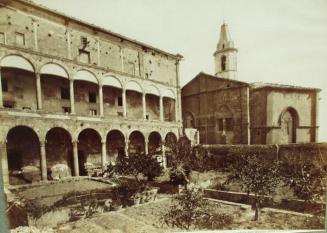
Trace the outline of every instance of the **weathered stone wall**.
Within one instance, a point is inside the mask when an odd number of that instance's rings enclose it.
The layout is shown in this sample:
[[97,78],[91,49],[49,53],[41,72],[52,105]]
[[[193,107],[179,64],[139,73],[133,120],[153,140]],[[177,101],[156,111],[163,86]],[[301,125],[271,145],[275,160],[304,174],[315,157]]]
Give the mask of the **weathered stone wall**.
[[13,108],[24,109],[28,109],[35,110],[37,109],[36,98],[36,88],[35,75],[30,72],[26,72],[17,70],[9,69],[4,69],[2,74],[7,82],[8,86],[8,92],[4,92],[3,100],[6,101],[13,102]]
[[[43,92],[42,91],[43,108],[45,111],[52,112],[62,113],[63,111],[62,107],[66,107],[70,108],[70,100],[68,99],[62,99],[61,96],[61,88],[65,88],[69,91],[69,80],[62,78],[55,77],[47,75],[42,75],[41,78],[41,84]],[[36,88],[34,87],[36,86],[32,87],[31,91],[36,93]]]
[[[211,144],[221,143],[238,144],[248,143],[248,129],[247,131],[248,118],[247,87],[238,82],[229,81],[229,80],[204,76],[200,78],[196,78],[182,89],[182,103],[184,117],[188,112],[194,117],[195,123],[195,127],[200,131],[200,143]],[[219,124],[219,119],[225,119],[230,117],[232,120],[231,127],[225,130],[225,136]]]
[[[268,93],[267,100],[267,110],[268,114],[267,121],[267,127],[280,127],[279,119],[283,111],[289,107],[295,109],[298,115],[298,126],[296,132],[296,142],[310,142],[312,137],[311,136],[312,131],[311,127],[315,127],[315,125],[312,125],[312,117],[316,118],[312,114],[312,108],[316,108],[312,104],[315,94],[308,92],[283,90],[277,91],[275,90]],[[267,143],[279,143],[282,136],[282,132],[278,129],[274,128],[268,132],[267,139]]]
[[[148,48],[118,37],[112,34],[107,34],[101,31],[96,30],[73,20],[69,20],[54,14],[48,14],[28,4],[22,4],[8,2],[8,4],[17,8],[19,10],[10,9],[5,7],[1,8],[1,23],[0,32],[6,32],[6,44],[11,45],[16,45],[15,33],[20,33],[24,35],[25,39],[25,43],[22,47],[47,54],[51,56],[56,56],[67,59],[71,59],[77,62],[81,61],[79,51],[80,49],[84,50],[90,54],[90,65],[96,65],[102,68],[126,73],[130,75],[144,78],[173,86],[177,86],[176,65],[176,60],[168,55],[162,54],[154,49]],[[83,47],[82,38],[86,38],[87,43],[86,47]]]
[[267,128],[266,130],[267,114],[267,94],[266,90],[260,89],[262,90],[251,90],[250,93],[250,116],[251,140],[251,144],[266,144],[266,134]]
[[[199,155],[203,156],[212,157],[212,164],[216,164],[218,168],[227,168],[230,164],[227,163],[235,162],[236,157],[243,155],[257,155],[263,159],[272,160],[276,160],[287,161],[293,163],[301,163],[305,161],[312,162],[318,164],[322,167],[327,166],[327,143],[301,143],[297,144],[271,145],[202,145],[195,147]],[[218,167],[221,165],[222,167]]]

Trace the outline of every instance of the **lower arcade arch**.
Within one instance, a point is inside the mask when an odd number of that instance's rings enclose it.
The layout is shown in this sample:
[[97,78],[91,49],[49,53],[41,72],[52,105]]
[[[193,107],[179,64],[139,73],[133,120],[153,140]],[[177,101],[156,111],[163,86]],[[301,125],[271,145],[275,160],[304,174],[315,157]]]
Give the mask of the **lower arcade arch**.
[[151,132],[148,138],[148,152],[151,156],[152,155],[160,153],[161,155],[161,146],[162,142],[161,135],[157,132],[153,131],[155,132]]
[[71,136],[69,132],[63,128],[56,127],[49,130],[46,135],[46,143],[45,145],[47,161],[47,173],[48,179],[58,179],[67,177],[71,176],[75,173],[73,163],[74,165],[73,156],[73,149],[72,140]]
[[78,137],[78,159],[79,175],[83,176],[88,175],[92,175],[91,173],[97,169],[100,170],[102,169],[101,154],[101,137],[97,131],[93,129],[89,128],[88,128],[81,131]]
[[106,143],[107,155],[107,162],[114,164],[116,163],[118,158],[123,157],[125,157],[125,138],[123,134],[123,133],[118,130],[111,130],[107,135]]
[[167,167],[171,167],[172,166],[172,162],[177,149],[177,138],[175,134],[171,132],[169,132],[165,137],[165,150],[166,160]]
[[40,151],[40,144],[38,136],[34,130],[26,126],[17,126],[11,129],[10,129],[7,135],[7,155],[9,175],[9,184],[14,185],[26,184],[39,181],[41,180]]
[[138,155],[144,153],[145,153],[145,139],[143,135],[140,131],[134,131],[129,135],[129,139],[128,154],[129,156]]

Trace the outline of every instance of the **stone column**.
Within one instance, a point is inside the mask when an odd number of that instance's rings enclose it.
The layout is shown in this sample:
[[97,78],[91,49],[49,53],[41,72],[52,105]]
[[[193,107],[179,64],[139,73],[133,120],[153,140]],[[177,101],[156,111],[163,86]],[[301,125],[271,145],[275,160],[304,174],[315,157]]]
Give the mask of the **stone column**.
[[174,99],[175,107],[175,122],[178,122],[179,111],[178,110],[178,104],[177,99]]
[[162,165],[164,168],[165,170],[167,167],[167,163],[165,151],[165,141],[163,140],[161,145],[162,155]]
[[164,121],[164,117],[163,104],[163,96],[160,96],[159,101],[160,115],[160,121]]
[[0,108],[3,108],[3,99],[2,84],[1,67],[0,68]]
[[103,86],[101,85],[99,85],[99,103],[100,115],[101,117],[104,116],[104,112],[103,99]]
[[42,180],[46,181],[47,179],[47,166],[46,155],[46,151],[45,147],[46,141],[40,141],[40,147],[41,163],[41,174]]
[[2,174],[3,184],[6,185],[4,186],[9,185],[9,174],[8,167],[7,152],[7,148],[6,141],[2,141],[4,142],[0,142],[0,160],[1,166],[0,171]]
[[128,157],[129,156],[128,153],[129,141],[127,138],[125,141],[125,149],[124,147],[125,151],[125,156]]
[[146,93],[143,93],[142,95],[142,99],[143,113],[143,119],[146,120]]
[[145,141],[144,148],[145,146],[144,151],[147,156],[149,153],[149,141],[145,139]]
[[101,149],[101,154],[102,152],[101,156],[103,157],[101,157],[102,167],[104,169],[106,168],[107,160],[107,154],[106,141],[104,140],[102,140],[101,143],[102,144]]
[[5,198],[4,187],[6,187],[9,185],[8,166],[7,157],[6,142],[0,142],[0,169],[0,217],[1,221],[0,222],[0,229],[8,229],[7,212],[6,214],[7,203]]
[[74,174],[75,176],[79,176],[79,166],[78,151],[78,142],[79,141],[76,140],[72,141],[73,147],[73,154],[74,170]]
[[122,95],[123,109],[123,117],[127,117],[127,111],[126,96],[126,90],[124,89],[122,89]]
[[70,100],[71,114],[75,114],[75,108],[74,93],[74,81],[72,78],[70,81]]
[[38,73],[36,73],[36,83],[37,99],[37,109],[40,110],[42,109],[42,96],[41,81],[40,74]]

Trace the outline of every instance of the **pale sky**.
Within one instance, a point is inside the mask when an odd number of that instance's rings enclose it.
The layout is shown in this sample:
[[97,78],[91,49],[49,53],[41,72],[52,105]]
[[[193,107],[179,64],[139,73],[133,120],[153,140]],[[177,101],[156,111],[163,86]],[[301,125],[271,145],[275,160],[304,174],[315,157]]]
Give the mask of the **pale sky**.
[[225,21],[229,26],[232,39],[239,50],[238,57],[238,80],[248,82],[263,82],[278,83],[321,88],[319,116],[320,131],[319,141],[327,141],[327,89],[327,0],[321,0],[165,0],[48,0],[32,0],[35,2],[96,25],[103,27],[112,31],[148,44],[171,53],[181,53],[184,57],[180,68],[182,86],[202,71],[214,75],[214,61],[213,56],[218,40],[220,25]]

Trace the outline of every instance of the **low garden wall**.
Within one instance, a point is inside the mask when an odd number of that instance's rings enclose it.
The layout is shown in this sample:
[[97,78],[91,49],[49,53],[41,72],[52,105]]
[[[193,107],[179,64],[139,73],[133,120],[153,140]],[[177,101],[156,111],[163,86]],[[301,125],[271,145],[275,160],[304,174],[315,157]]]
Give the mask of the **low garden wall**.
[[[301,212],[316,213],[323,212],[327,204],[320,202],[306,202],[302,200],[296,199],[286,200],[288,199],[283,199],[278,202],[273,201],[272,197],[265,196],[261,207],[271,207],[283,209],[287,209],[293,211]],[[245,193],[225,191],[210,189],[205,189],[204,191],[205,197],[226,201],[246,204],[250,204],[254,203],[255,199],[254,200],[254,195],[250,194],[248,195]]]
[[203,160],[202,162],[203,166],[207,166],[205,169],[211,170],[209,169],[225,168],[235,161],[235,157],[236,158],[241,155],[256,155],[266,160],[276,160],[287,161],[291,163],[296,163],[302,161],[308,161],[315,162],[323,167],[327,168],[327,143],[302,143],[298,144],[272,145],[200,145],[194,148],[196,156],[199,160]]

